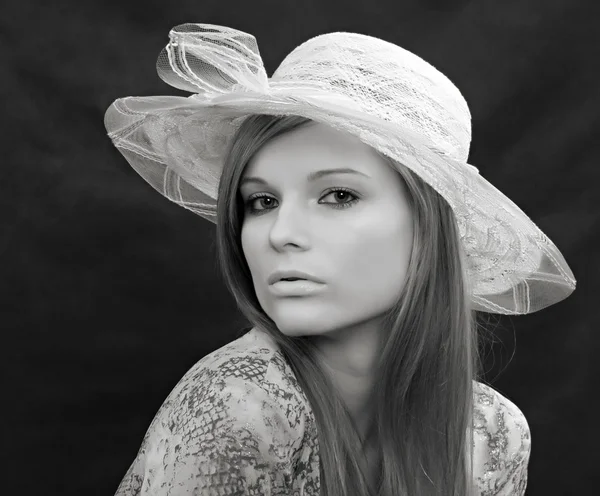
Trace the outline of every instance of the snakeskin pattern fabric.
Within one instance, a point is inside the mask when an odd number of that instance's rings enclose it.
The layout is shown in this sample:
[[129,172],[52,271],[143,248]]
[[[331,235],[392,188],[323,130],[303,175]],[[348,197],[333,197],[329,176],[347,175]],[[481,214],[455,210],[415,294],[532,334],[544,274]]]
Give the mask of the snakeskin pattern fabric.
[[[243,336],[202,358],[179,381],[157,412],[146,433],[138,452],[117,489],[116,496],[222,496],[229,495],[280,496],[318,496],[320,491],[319,470],[319,451],[316,423],[307,398],[275,342],[264,332],[253,329]],[[476,381],[474,385],[474,485],[482,496],[520,496],[525,493],[531,442],[529,426],[522,412],[512,402],[490,387]]]

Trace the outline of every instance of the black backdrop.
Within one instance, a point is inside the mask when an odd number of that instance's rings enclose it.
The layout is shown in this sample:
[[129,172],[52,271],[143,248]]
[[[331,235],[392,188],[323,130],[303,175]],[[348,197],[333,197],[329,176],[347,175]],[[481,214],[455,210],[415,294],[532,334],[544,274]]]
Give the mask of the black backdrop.
[[516,202],[560,248],[578,279],[578,290],[564,302],[529,316],[492,318],[495,340],[485,351],[486,380],[523,409],[533,436],[527,495],[575,495],[589,493],[598,479],[598,363],[597,308],[586,305],[598,300],[592,285],[598,278],[598,174],[600,94],[598,88],[600,39],[596,24],[600,17],[595,0],[351,1],[130,1],[44,2],[40,0],[5,3],[0,21],[3,115],[0,179],[0,288],[3,392],[2,415],[2,494],[111,495],[130,464],[157,409],[182,375],[201,357],[232,340],[236,331],[245,324],[218,274],[214,246],[214,226],[163,198],[140,178],[111,144],[103,125],[104,111],[115,98],[131,95],[187,95],[163,83],[155,72],[155,61],[173,26],[191,21],[231,26],[256,35],[269,76],[288,52],[310,37],[329,31],[356,31],[380,37],[417,53],[449,76],[467,98],[474,119],[470,160],[485,177]]

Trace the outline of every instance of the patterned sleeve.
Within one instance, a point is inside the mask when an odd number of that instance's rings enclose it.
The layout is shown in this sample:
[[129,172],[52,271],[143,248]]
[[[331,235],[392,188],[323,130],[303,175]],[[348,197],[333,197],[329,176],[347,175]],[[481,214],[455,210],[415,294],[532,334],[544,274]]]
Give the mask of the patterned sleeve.
[[477,399],[475,411],[475,449],[474,456],[475,482],[481,496],[523,496],[527,487],[528,467],[531,450],[531,437],[528,423],[524,415],[516,405],[489,386],[480,384],[480,392]]
[[296,449],[298,434],[290,424],[281,408],[268,391],[255,383],[235,377],[229,377],[181,390],[167,400],[151,424],[137,456],[120,485],[115,496],[121,496],[248,495],[283,495],[288,493],[291,476],[292,451]]
[[505,472],[499,479],[499,487],[501,488],[496,494],[496,496],[524,496],[527,485],[528,466],[530,455],[530,448],[528,444],[527,447],[523,447],[515,457],[514,469]]

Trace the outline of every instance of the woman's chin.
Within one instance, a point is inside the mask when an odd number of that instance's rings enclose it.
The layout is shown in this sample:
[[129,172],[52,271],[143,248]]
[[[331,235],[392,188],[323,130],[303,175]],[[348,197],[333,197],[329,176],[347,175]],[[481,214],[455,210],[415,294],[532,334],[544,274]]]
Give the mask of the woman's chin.
[[292,337],[315,335],[326,333],[329,327],[324,325],[324,318],[317,316],[312,317],[305,314],[303,315],[297,315],[277,316],[277,318],[272,318],[280,331],[287,336]]

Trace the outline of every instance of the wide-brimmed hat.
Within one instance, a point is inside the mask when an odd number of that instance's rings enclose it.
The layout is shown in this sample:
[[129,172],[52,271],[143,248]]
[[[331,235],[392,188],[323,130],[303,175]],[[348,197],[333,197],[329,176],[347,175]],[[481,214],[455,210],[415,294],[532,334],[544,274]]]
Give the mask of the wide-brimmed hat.
[[104,117],[109,137],[133,168],[153,187],[170,200],[215,224],[218,186],[225,159],[235,133],[245,118],[253,114],[302,116],[350,134],[417,174],[446,200],[455,213],[466,257],[472,310],[503,314],[528,314],[554,304],[568,297],[576,287],[575,277],[559,250],[521,209],[482,176],[477,168],[467,162],[471,139],[471,114],[462,94],[447,77],[418,56],[394,44],[363,34],[343,32],[326,33],[307,40],[287,55],[271,77],[267,76],[255,37],[236,29],[210,24],[183,24],[170,30],[170,41],[157,58],[158,75],[172,86],[192,93],[189,97],[171,96],[124,97],[113,101]]

